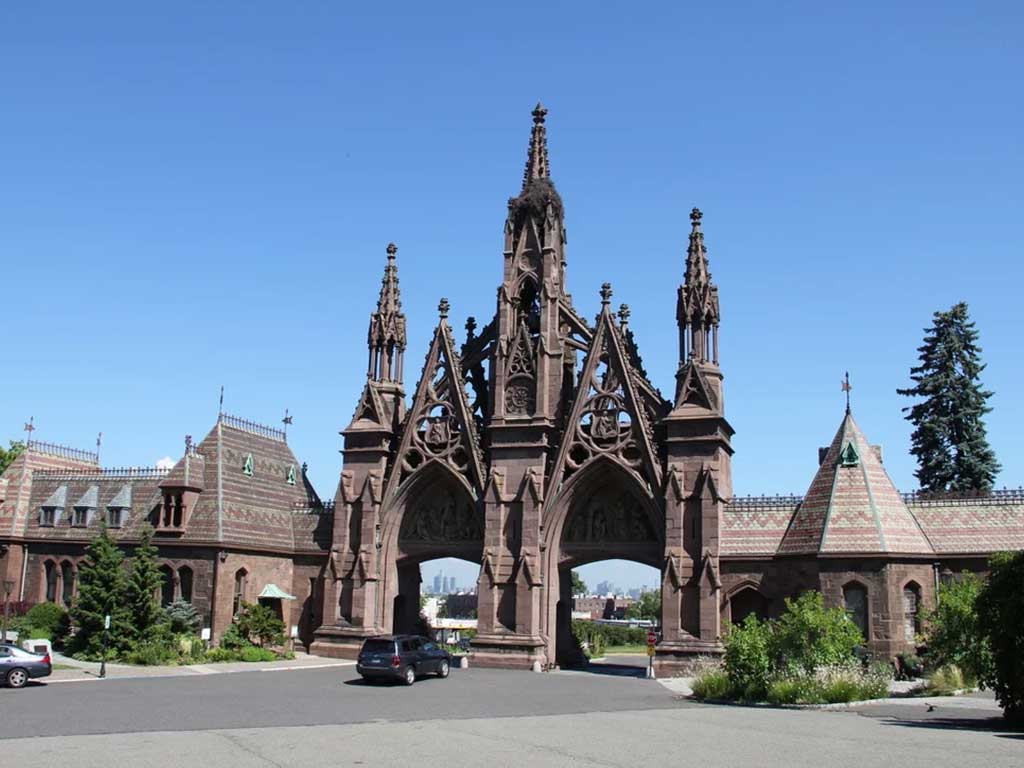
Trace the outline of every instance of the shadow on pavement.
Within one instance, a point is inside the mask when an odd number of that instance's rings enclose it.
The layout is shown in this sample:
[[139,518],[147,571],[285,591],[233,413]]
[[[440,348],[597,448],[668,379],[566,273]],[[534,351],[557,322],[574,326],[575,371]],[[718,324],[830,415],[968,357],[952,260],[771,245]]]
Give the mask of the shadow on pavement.
[[922,719],[905,719],[889,717],[881,720],[884,725],[914,728],[989,732],[1004,738],[1020,740],[1024,740],[1024,732],[1015,729],[1001,716],[986,716],[984,717],[938,717]]

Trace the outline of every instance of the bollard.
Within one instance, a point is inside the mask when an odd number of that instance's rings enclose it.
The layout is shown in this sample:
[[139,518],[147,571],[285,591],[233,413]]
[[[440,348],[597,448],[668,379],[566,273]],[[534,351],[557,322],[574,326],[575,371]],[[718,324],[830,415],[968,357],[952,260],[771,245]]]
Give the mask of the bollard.
[[468,656],[463,655],[460,659],[459,664],[459,668],[464,669],[469,668],[469,663]]
[[543,671],[541,663],[539,660],[535,660],[532,665],[532,672],[539,673]]

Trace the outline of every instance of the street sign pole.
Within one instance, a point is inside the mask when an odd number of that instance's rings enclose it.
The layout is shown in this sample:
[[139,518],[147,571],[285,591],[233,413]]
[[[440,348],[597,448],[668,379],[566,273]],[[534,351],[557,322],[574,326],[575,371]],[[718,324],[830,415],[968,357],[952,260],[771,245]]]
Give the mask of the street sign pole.
[[657,639],[657,634],[653,630],[648,632],[647,637],[647,651],[649,659],[649,663],[646,673],[647,679],[654,679],[655,676],[653,664]]
[[109,640],[109,631],[111,619],[110,615],[108,613],[104,618],[104,630],[101,663],[99,678],[104,679],[106,675],[106,667],[107,651]]

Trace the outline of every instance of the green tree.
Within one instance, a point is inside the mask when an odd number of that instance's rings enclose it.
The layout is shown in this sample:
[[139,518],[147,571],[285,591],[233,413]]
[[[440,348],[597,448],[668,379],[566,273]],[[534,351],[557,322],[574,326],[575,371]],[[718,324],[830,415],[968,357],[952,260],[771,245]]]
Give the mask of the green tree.
[[652,590],[643,592],[638,600],[628,607],[625,613],[625,618],[630,619],[642,619],[656,621],[660,620],[661,606],[661,595],[660,590]]
[[922,399],[905,410],[906,419],[914,425],[911,450],[919,463],[915,473],[922,489],[929,491],[989,491],[1001,467],[988,443],[983,417],[992,410],[986,403],[993,393],[983,390],[979,377],[984,368],[975,325],[969,318],[967,304],[961,301],[948,311],[935,313],[932,326],[926,330],[923,345],[918,348],[920,364],[911,368],[910,374],[915,386],[897,390],[898,394]]
[[980,629],[988,636],[993,660],[989,678],[983,682],[994,690],[1007,719],[1017,724],[1024,724],[1024,588],[1024,551],[997,553],[990,561],[990,575],[977,600],[977,610]]
[[94,658],[99,658],[103,646],[104,616],[111,615],[110,647],[114,652],[125,650],[130,645],[131,629],[131,615],[125,600],[127,580],[123,562],[123,554],[110,537],[105,525],[86,550],[86,557],[79,569],[79,591],[71,611],[72,619],[77,630],[72,639],[71,647],[73,651]]
[[0,474],[2,474],[16,459],[25,449],[25,444],[19,441],[9,441],[9,449],[0,448]]
[[134,643],[151,639],[162,620],[163,616],[157,595],[161,587],[162,578],[157,561],[157,549],[152,543],[153,529],[147,524],[142,529],[139,543],[128,563],[128,572],[125,591],[125,603],[130,615],[129,639]]
[[977,599],[983,589],[984,581],[976,575],[964,571],[954,582],[939,585],[938,604],[935,610],[925,614],[924,619],[928,649],[927,656],[931,666],[936,669],[949,665],[955,665],[974,682],[991,679],[992,661],[988,638],[981,629],[977,612]]
[[772,623],[760,621],[751,613],[741,624],[731,626],[724,638],[725,654],[723,660],[723,665],[734,695],[741,699],[758,700],[764,698],[772,670],[770,647],[772,636]]
[[572,570],[570,575],[571,577],[571,589],[572,595],[586,595],[588,592],[587,586],[582,578],[576,570]]

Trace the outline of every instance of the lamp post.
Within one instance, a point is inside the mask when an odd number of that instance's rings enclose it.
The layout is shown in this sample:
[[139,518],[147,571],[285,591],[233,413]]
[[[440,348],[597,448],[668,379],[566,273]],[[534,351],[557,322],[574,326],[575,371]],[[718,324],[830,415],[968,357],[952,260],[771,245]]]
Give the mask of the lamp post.
[[7,630],[9,619],[10,599],[10,595],[14,588],[14,580],[3,580],[4,600],[3,625],[2,642],[7,643]]

